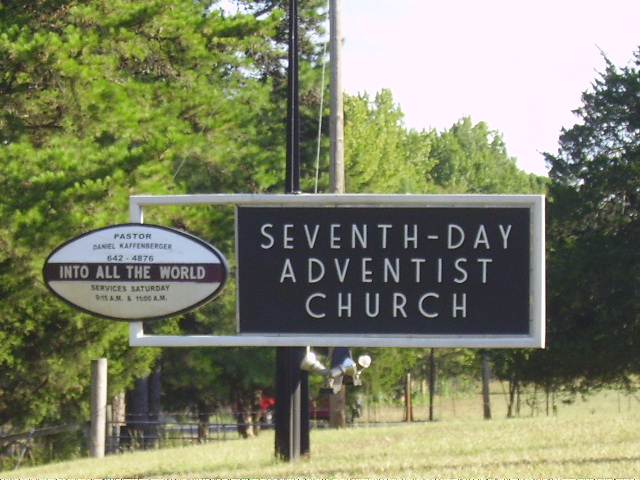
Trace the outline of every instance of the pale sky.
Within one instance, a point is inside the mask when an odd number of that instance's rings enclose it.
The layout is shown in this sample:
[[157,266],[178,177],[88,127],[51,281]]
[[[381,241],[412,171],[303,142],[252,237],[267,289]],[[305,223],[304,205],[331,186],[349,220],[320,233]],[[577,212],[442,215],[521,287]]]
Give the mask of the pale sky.
[[605,65],[600,49],[618,66],[627,65],[640,44],[640,0],[537,0],[533,2],[513,0],[342,0],[343,68],[343,85],[346,92],[352,94],[367,92],[372,95],[384,88],[389,88],[405,115],[405,125],[418,129],[447,129],[463,116],[470,116],[474,123],[485,121],[491,129],[502,133],[509,155],[517,158],[519,167],[529,172],[545,175],[546,169],[541,151],[556,152],[561,127],[571,127],[577,119],[571,112],[581,104],[581,93],[588,89]]

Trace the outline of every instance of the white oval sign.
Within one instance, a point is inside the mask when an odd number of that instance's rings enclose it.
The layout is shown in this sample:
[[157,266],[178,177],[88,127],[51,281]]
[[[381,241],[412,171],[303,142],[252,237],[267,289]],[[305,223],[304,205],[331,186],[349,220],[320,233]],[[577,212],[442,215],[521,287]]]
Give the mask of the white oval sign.
[[143,224],[121,224],[94,230],[74,238],[55,249],[46,260],[43,270],[45,283],[54,294],[81,310],[111,319],[133,321],[160,319],[189,311],[210,301],[222,291],[227,282],[229,270],[225,258],[215,247],[192,235],[162,226]]

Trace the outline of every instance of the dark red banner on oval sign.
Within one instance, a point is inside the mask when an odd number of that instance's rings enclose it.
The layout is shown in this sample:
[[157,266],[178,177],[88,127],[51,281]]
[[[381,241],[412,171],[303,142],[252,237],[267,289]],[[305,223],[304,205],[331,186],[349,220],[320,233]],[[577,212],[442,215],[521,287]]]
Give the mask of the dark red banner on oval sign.
[[221,293],[228,279],[228,267],[225,258],[215,247],[192,235],[162,226],[142,224],[124,224],[97,229],[79,236],[58,247],[46,260],[43,270],[45,282],[50,290],[63,300],[84,311],[111,319],[133,321],[159,319],[186,312],[206,303]]

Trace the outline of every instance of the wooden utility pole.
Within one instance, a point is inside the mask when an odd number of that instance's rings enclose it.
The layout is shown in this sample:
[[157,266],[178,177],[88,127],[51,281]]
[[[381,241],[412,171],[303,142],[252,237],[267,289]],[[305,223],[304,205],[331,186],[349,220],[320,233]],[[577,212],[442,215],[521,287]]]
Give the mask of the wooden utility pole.
[[[344,156],[344,126],[341,52],[342,48],[341,19],[341,0],[329,0],[330,10],[329,14],[330,26],[330,187],[331,193],[341,194],[345,193]],[[345,410],[346,406],[346,390],[344,384],[339,392],[330,394],[329,402],[330,414],[329,423],[332,428],[341,428],[346,426]]]
[[330,181],[331,193],[345,193],[344,154],[344,117],[342,75],[342,61],[341,57],[342,45],[341,20],[341,0],[330,0],[330,126]]

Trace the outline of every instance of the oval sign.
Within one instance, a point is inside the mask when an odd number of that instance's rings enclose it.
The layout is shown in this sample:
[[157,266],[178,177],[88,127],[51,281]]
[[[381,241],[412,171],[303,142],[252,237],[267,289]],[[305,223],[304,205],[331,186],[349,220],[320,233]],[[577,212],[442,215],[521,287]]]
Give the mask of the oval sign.
[[83,311],[115,320],[135,321],[161,319],[189,311],[208,302],[222,292],[229,276],[228,265],[224,257],[215,247],[192,235],[169,228],[155,225],[131,223],[111,226],[91,231],[74,238],[55,249],[46,260],[43,270],[44,280],[49,289],[60,298]]

